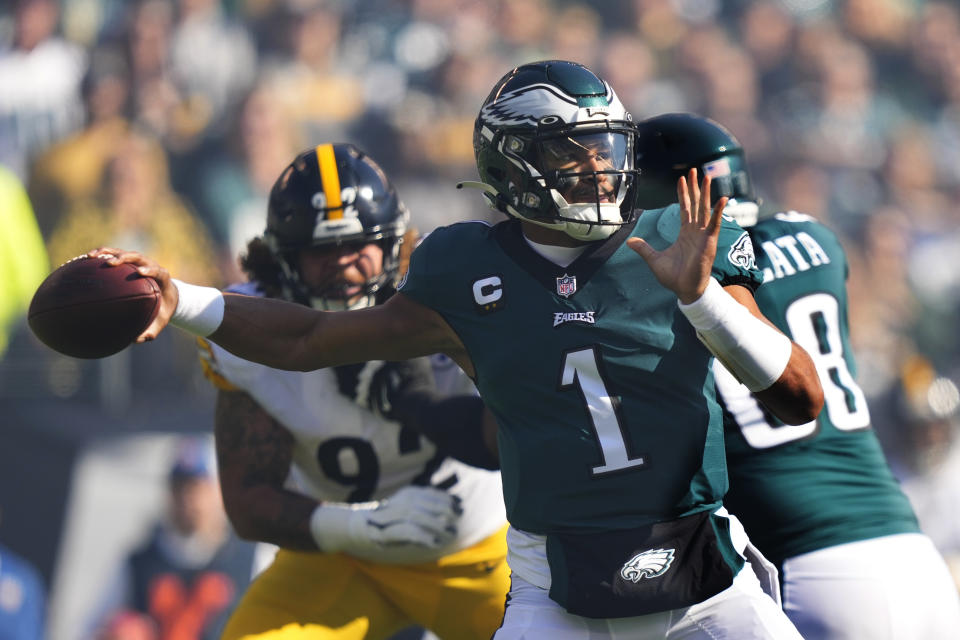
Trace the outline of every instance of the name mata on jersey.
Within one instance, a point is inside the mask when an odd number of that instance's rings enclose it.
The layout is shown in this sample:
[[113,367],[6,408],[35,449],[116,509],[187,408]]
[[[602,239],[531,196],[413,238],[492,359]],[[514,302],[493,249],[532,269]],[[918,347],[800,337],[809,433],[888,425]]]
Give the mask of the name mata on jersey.
[[[771,240],[763,241],[760,245],[770,260],[772,266],[763,268],[765,282],[793,275],[799,272],[807,271],[812,268],[830,263],[830,259],[823,247],[809,234],[803,231],[799,231],[794,234],[786,234]],[[788,222],[803,222],[816,220],[811,216],[793,211],[775,214],[774,218]]]

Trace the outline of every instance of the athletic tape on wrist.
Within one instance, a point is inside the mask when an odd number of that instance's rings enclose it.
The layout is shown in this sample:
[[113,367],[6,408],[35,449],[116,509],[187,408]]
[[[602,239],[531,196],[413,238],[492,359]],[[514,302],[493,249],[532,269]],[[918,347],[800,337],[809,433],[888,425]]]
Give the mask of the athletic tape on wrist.
[[754,316],[749,310],[729,295],[715,279],[711,278],[702,296],[690,304],[678,303],[681,310],[696,330],[699,338],[718,359],[751,391],[762,391],[778,380],[786,368],[792,353],[792,342],[786,336]]
[[178,291],[179,297],[178,305],[171,319],[171,324],[196,335],[203,337],[207,337],[219,328],[224,316],[225,302],[223,295],[218,289],[189,284],[175,279],[171,279]]

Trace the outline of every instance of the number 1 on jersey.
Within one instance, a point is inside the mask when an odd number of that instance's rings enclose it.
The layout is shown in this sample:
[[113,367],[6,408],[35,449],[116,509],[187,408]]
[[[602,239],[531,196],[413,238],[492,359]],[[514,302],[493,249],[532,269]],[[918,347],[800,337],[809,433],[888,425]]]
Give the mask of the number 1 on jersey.
[[616,400],[608,392],[601,376],[598,361],[598,355],[593,348],[585,348],[564,354],[562,366],[560,389],[567,390],[576,386],[587,407],[600,448],[603,463],[590,469],[593,475],[598,475],[634,467],[642,467],[647,463],[642,455],[634,458],[629,457],[623,429],[621,423]]

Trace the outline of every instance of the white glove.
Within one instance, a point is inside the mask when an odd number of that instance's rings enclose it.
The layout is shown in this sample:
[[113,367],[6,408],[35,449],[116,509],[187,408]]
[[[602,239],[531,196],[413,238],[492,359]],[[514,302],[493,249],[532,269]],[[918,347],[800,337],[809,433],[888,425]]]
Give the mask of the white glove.
[[359,557],[384,562],[421,562],[436,556],[430,551],[441,548],[452,541],[456,535],[456,522],[462,512],[459,498],[434,487],[409,486],[401,489],[388,499],[363,503],[323,503],[314,510],[310,522],[311,532],[319,548],[326,552],[342,552]]

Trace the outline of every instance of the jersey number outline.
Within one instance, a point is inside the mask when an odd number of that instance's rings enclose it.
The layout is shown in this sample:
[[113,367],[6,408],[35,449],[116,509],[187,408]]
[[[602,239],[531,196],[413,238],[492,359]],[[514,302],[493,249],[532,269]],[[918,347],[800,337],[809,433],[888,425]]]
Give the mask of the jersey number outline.
[[[825,293],[815,293],[797,299],[786,308],[785,318],[794,341],[806,350],[813,361],[824,390],[824,401],[826,414],[833,426],[841,431],[852,431],[870,428],[870,416],[864,393],[854,379],[845,360],[839,313],[840,305],[835,296]],[[766,413],[754,397],[722,365],[715,361],[714,372],[718,390],[747,443],[755,449],[766,449],[809,437],[817,431],[818,420],[799,425],[771,425]]]
[[595,476],[620,471],[631,468],[641,468],[647,465],[646,457],[642,455],[630,455],[627,434],[624,428],[618,399],[609,393],[601,372],[599,355],[595,347],[589,347],[564,353],[562,362],[559,389],[566,390],[576,388],[588,411],[593,431],[599,446],[602,463],[591,468],[591,474]]

